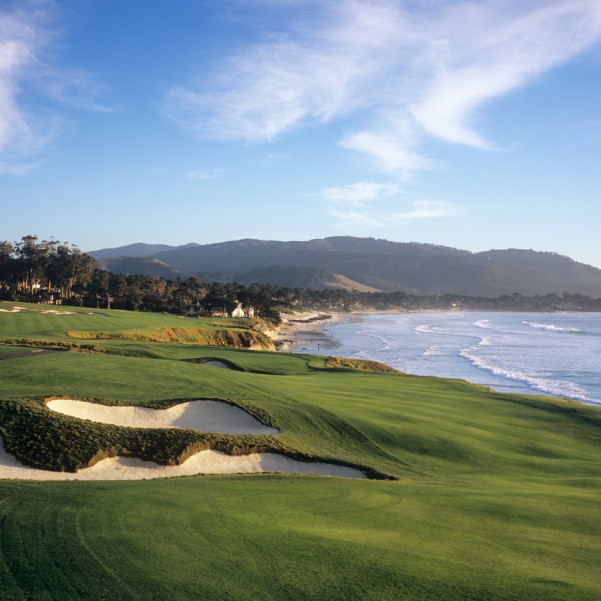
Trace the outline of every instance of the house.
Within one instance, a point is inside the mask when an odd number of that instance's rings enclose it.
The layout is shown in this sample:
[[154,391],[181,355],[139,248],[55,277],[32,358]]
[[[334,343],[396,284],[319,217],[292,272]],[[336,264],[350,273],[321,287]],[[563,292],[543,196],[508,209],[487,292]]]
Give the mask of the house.
[[202,306],[198,304],[193,304],[195,305],[190,305],[186,307],[186,315],[190,317],[196,317],[206,315],[207,313],[206,309]]
[[230,314],[226,311],[222,309],[217,309],[209,310],[199,304],[190,305],[186,307],[186,315],[189,317],[207,316],[225,318],[229,317],[238,318],[253,318],[255,315],[255,311],[253,307],[249,306],[244,307],[241,302],[237,306]]
[[242,303],[238,303],[237,307],[232,311],[231,317],[236,318],[253,318],[255,315],[255,311],[253,307],[249,306],[243,307]]
[[245,312],[240,303],[238,303],[237,307],[233,310],[231,316],[234,318],[242,318],[246,317]]

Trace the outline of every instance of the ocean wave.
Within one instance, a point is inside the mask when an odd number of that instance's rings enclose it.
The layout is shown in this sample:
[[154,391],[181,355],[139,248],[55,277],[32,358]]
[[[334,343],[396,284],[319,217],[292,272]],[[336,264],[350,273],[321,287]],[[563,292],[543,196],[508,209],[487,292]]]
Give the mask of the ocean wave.
[[463,354],[465,353],[477,352],[481,347],[490,346],[492,345],[492,340],[486,337],[482,337],[477,344],[462,350],[458,353],[462,356],[466,356]]
[[383,346],[376,351],[381,351],[389,349],[394,346],[395,340],[393,339],[389,339],[381,335],[376,334],[362,330],[358,332],[358,333],[364,336],[376,339],[383,343]]
[[487,329],[492,329],[493,327],[490,320],[487,319],[483,320],[478,320],[472,324],[480,328]]
[[562,327],[551,324],[539,323],[541,322],[522,321],[522,324],[527,325],[535,329],[540,329],[548,331],[557,332],[575,333],[579,333],[582,331],[576,328],[566,327]]
[[491,364],[482,357],[477,355],[478,351],[483,347],[486,339],[482,339],[480,343],[476,345],[462,350],[459,355],[465,358],[475,367],[498,377],[525,384],[532,389],[554,397],[567,398],[591,404],[601,404],[596,400],[591,398],[587,395],[587,391],[573,382],[562,380],[550,380],[525,374],[516,370],[507,369]]
[[440,345],[435,345],[430,347],[425,351],[422,354],[423,357],[444,355],[445,354],[442,349]]
[[414,328],[415,333],[436,333],[440,332],[440,328],[435,327],[430,324],[423,324]]

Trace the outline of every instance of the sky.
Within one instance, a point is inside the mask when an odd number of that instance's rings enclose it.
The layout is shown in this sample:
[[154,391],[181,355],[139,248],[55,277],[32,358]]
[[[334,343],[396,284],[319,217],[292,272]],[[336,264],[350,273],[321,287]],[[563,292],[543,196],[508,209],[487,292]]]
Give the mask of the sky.
[[476,252],[496,248],[524,248],[555,252],[601,268],[601,1],[591,0],[0,0],[0,240],[16,241],[26,235],[71,242],[86,251],[135,243],[202,244],[240,239],[298,240],[345,235],[450,246]]

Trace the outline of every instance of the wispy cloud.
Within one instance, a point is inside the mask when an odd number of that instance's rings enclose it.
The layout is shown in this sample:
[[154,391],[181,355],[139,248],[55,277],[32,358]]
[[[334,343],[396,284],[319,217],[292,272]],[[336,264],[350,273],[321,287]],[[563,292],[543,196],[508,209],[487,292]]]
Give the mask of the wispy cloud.
[[312,1],[312,18],[287,23],[262,41],[232,55],[213,73],[199,83],[172,87],[165,98],[164,113],[183,126],[207,137],[225,140],[269,141],[294,128],[348,118],[349,130],[340,142],[341,146],[370,157],[380,169],[406,179],[419,170],[432,167],[433,162],[418,150],[428,138],[490,150],[495,144],[474,126],[474,119],[487,102],[527,85],[548,71],[567,62],[597,44],[601,38],[601,3],[597,0],[493,0],[478,3],[465,0],[349,0],[345,2]]
[[447,217],[455,215],[459,212],[458,208],[449,203],[440,201],[417,200],[406,204],[406,209],[399,211],[380,211],[361,209],[341,210],[337,208],[330,208],[327,212],[336,219],[338,228],[348,232],[369,232],[375,229],[383,230],[418,220]]
[[226,174],[226,170],[221,168],[209,171],[199,170],[192,171],[187,174],[186,177],[187,180],[211,180],[219,178]]
[[357,182],[351,185],[324,188],[319,195],[325,202],[326,213],[335,218],[339,227],[352,231],[367,231],[375,229],[384,229],[405,224],[413,221],[434,218],[449,217],[458,213],[458,208],[453,204],[441,201],[425,200],[407,200],[405,191],[393,182]]
[[39,168],[42,163],[42,161],[27,163],[16,164],[0,160],[0,175],[9,175],[20,176],[25,175]]
[[338,205],[364,206],[369,203],[399,194],[403,191],[396,184],[389,182],[385,183],[373,182],[356,182],[356,183],[344,186],[324,188],[320,194],[325,200]]
[[413,133],[409,133],[411,128],[408,122],[402,123],[397,119],[389,122],[384,126],[380,126],[370,130],[364,130],[347,136],[338,143],[344,148],[366,154],[381,170],[396,174],[398,178],[405,181],[410,180],[416,171],[432,168],[436,163],[433,159],[428,158],[413,150],[417,143],[417,136]]
[[36,168],[42,162],[33,158],[38,155],[68,127],[68,122],[59,109],[61,105],[96,111],[109,111],[113,109],[96,101],[102,89],[89,74],[52,63],[47,58],[57,43],[60,34],[58,24],[58,6],[50,0],[21,0],[0,8],[0,174],[22,175]]
[[283,161],[287,161],[291,159],[291,155],[286,153],[268,153],[265,157],[265,162],[268,164],[274,164],[279,163]]

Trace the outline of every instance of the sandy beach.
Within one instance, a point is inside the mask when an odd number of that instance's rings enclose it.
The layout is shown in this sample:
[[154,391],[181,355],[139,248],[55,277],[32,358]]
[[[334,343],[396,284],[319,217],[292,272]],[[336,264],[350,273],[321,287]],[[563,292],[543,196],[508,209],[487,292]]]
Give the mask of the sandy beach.
[[327,331],[327,325],[353,319],[353,315],[336,312],[320,312],[316,311],[300,312],[282,314],[282,323],[275,341],[277,350],[294,352],[330,350],[334,351],[339,345]]

